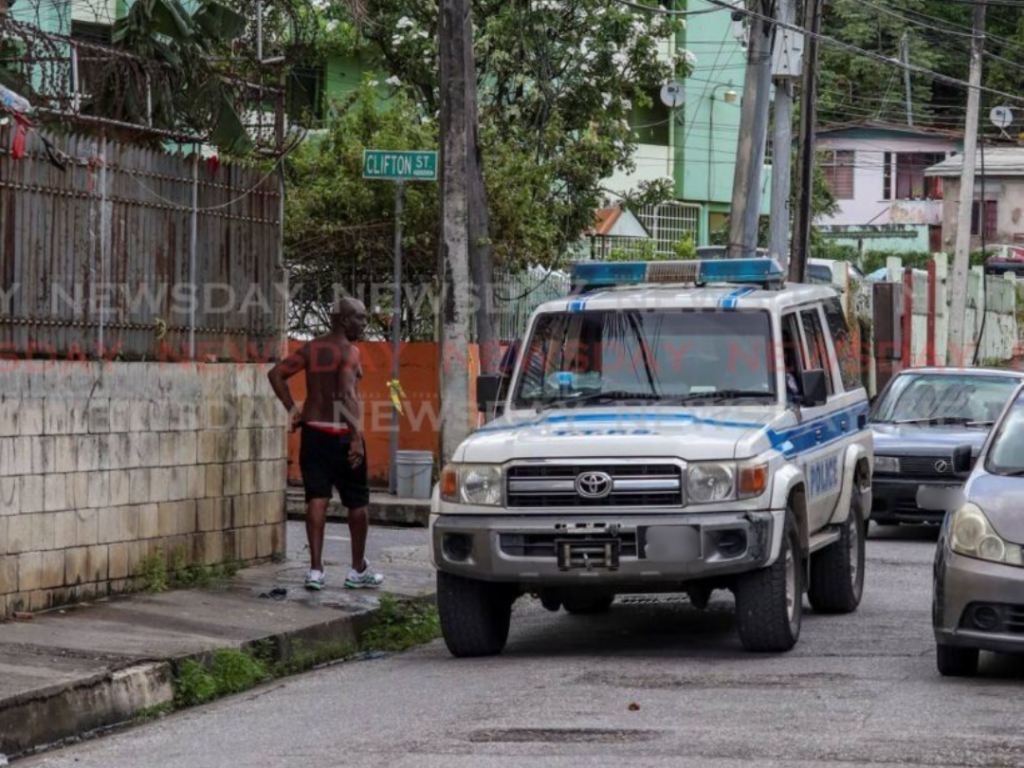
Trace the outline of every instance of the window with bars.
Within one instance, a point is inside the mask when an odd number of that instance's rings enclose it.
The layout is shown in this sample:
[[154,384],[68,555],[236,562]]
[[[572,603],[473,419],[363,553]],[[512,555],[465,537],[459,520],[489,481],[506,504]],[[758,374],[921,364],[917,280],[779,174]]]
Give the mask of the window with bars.
[[849,200],[854,198],[854,172],[855,152],[851,150],[823,150],[820,156],[820,163],[825,179],[834,197],[838,200]]
[[[986,238],[993,238],[997,236],[998,208],[997,201],[985,200],[984,221],[984,233]],[[979,224],[980,201],[976,201],[972,204],[971,227],[971,236],[980,236],[981,232]]]
[[942,200],[942,188],[941,179],[937,177],[925,177],[925,169],[943,161],[946,157],[945,153],[895,153],[889,152],[884,154],[884,200],[906,200],[913,199]]
[[[102,93],[107,86],[108,72],[104,71],[109,65],[109,60],[97,55],[96,51],[85,48],[80,48],[76,51],[78,72],[78,94],[88,97],[93,94]],[[112,25],[72,20],[71,37],[75,40],[93,44],[108,46],[112,44]]]

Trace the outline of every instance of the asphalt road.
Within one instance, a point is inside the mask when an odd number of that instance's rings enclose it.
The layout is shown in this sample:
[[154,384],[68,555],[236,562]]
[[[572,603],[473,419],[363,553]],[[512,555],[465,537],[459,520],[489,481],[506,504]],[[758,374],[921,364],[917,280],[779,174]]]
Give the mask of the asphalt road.
[[[1024,766],[1022,682],[1024,661],[985,656],[980,679],[947,681],[936,673],[929,615],[934,532],[904,528],[869,541],[866,596],[858,614],[842,617],[805,616],[801,642],[789,655],[761,656],[743,653],[735,636],[730,595],[717,592],[708,611],[696,611],[683,599],[658,605],[619,603],[603,618],[546,613],[534,600],[517,603],[512,639],[504,656],[481,660],[453,660],[439,641],[401,655],[341,665],[275,683],[220,702],[26,761],[26,765],[72,768],[260,768],[274,766],[392,766],[396,768],[662,766],[702,768],[793,766]],[[405,543],[424,533],[388,534]]]

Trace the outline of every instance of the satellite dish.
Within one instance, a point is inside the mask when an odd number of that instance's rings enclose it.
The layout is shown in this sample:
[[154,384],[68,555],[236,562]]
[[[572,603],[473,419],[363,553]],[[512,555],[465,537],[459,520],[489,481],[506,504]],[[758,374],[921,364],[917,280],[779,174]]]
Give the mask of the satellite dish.
[[1003,105],[992,108],[989,117],[992,124],[997,128],[1004,129],[1012,125],[1014,119],[1013,110],[1007,106]]
[[660,98],[663,104],[668,107],[674,109],[682,106],[685,100],[684,88],[682,84],[678,82],[671,82],[662,87],[660,93]]

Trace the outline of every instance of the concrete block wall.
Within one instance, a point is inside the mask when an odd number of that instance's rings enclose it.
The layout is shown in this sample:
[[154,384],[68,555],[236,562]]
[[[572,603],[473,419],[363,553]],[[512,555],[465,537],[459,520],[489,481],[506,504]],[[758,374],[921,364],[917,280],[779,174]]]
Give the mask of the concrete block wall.
[[183,554],[186,563],[211,565],[230,561],[253,562],[285,550],[286,416],[266,382],[266,366],[222,364],[41,362],[0,360],[0,618],[17,611],[36,611],[136,588],[141,562],[157,553],[170,565]]

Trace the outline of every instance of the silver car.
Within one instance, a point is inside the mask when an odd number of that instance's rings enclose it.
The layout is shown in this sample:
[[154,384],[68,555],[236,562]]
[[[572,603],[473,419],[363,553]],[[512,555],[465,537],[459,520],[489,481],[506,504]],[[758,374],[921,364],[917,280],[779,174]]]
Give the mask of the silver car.
[[944,520],[937,550],[934,576],[933,624],[937,648],[937,666],[942,675],[969,676],[977,673],[980,650],[1004,653],[1024,653],[1024,458],[1024,389],[1023,385],[1015,392],[990,435],[965,486],[961,505]]

